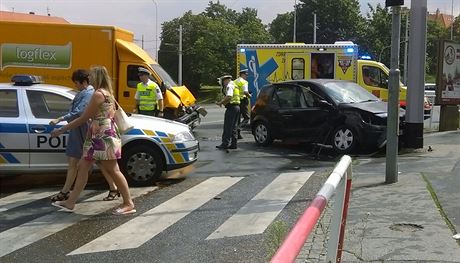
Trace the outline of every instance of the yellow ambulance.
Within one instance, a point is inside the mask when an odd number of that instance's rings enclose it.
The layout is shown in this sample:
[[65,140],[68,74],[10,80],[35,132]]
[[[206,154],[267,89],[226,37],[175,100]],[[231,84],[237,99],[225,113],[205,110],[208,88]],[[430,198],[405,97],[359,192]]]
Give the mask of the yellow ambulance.
[[[358,59],[358,46],[349,40],[332,44],[311,44],[297,43],[275,44],[239,44],[237,47],[237,72],[242,69],[248,69],[248,75],[249,89],[252,94],[257,94],[262,87],[269,83],[275,83],[281,81],[303,79],[316,79],[314,78],[349,80],[355,82],[386,102],[388,98],[388,83],[389,69],[383,64],[375,61],[362,59]],[[402,107],[406,105],[406,92],[407,88],[401,84],[399,100]],[[255,102],[256,96],[252,96],[251,103]]]

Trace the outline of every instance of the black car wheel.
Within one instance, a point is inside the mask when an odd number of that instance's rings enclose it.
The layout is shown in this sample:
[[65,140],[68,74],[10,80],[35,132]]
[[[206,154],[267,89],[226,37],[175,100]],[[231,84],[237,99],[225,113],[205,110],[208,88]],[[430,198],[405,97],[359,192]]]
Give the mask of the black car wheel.
[[331,139],[332,139],[332,144],[333,148],[337,153],[341,154],[345,154],[349,153],[353,151],[357,144],[358,138],[357,134],[354,130],[354,129],[346,125],[343,125],[338,127],[333,131]]
[[148,186],[152,185],[155,181],[159,179],[164,168],[164,163],[161,151],[157,148],[150,145],[141,145],[137,144],[131,146],[125,150],[124,150],[121,161],[121,169],[123,173],[127,179],[129,184],[135,186]]
[[257,144],[262,146],[266,146],[272,143],[274,141],[273,140],[270,129],[267,123],[263,121],[260,121],[255,124],[253,135],[254,133],[254,138]]

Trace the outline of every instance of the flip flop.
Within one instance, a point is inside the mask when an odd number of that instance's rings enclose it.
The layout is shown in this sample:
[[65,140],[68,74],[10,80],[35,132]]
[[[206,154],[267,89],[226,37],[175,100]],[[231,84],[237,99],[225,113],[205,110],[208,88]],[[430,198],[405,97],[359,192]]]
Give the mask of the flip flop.
[[460,240],[460,233],[459,233],[455,235],[452,237],[457,240]]
[[112,211],[112,214],[115,215],[125,215],[132,214],[138,212],[134,208],[130,210],[123,210],[123,208],[117,208],[116,210]]
[[60,202],[58,201],[54,202],[52,202],[51,205],[57,207],[61,209],[61,211],[72,213],[74,212],[74,209],[72,209],[68,208],[61,204],[57,202]]

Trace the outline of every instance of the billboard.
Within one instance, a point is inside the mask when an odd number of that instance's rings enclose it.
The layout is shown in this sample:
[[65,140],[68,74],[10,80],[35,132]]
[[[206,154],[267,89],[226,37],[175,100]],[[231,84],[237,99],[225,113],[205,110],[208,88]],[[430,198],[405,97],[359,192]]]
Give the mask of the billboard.
[[436,97],[437,99],[436,104],[451,105],[456,105],[460,104],[460,43],[445,40],[440,42],[438,65],[437,86]]

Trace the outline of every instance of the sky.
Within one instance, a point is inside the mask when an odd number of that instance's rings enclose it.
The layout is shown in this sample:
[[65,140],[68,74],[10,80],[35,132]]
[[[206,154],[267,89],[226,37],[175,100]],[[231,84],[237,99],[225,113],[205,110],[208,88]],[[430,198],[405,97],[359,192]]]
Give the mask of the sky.
[[[156,49],[160,44],[159,39],[161,32],[161,23],[180,17],[186,12],[190,10],[195,14],[202,12],[207,6],[210,0],[87,0],[0,0],[0,11],[11,11],[23,13],[34,12],[39,15],[45,15],[49,13],[53,16],[63,17],[71,23],[90,24],[113,25],[132,31],[137,42],[141,46],[141,40],[144,36],[144,49],[154,57]],[[257,9],[259,18],[267,25],[278,15],[292,10],[296,0],[220,0],[221,4],[241,12],[242,8],[249,7]],[[455,16],[460,14],[460,0],[427,0],[429,12],[433,12],[438,8],[444,13],[450,14],[453,2]],[[368,4],[374,6],[379,3],[384,6],[386,0],[359,0],[362,14],[368,13]],[[410,7],[410,0],[405,0],[405,6]]]

